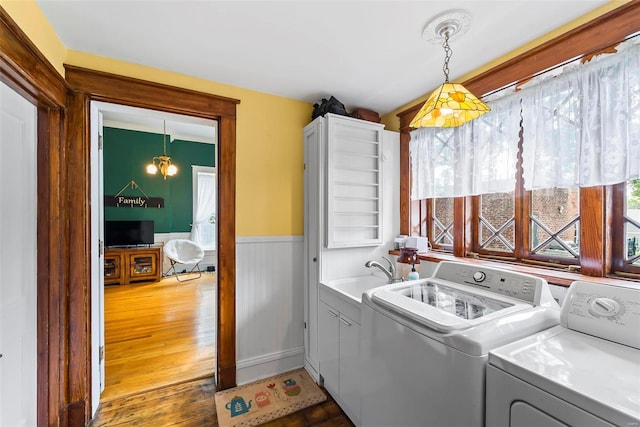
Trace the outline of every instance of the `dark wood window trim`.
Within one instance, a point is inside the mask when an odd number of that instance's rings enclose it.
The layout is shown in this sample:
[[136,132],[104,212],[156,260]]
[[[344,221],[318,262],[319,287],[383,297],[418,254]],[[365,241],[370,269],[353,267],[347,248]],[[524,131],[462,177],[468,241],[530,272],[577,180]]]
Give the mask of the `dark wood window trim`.
[[[640,1],[636,0],[625,4],[597,18],[501,64],[462,83],[473,93],[486,94],[527,79],[547,69],[587,55],[607,49],[640,30]],[[605,233],[605,188],[581,189],[581,274],[600,277],[610,273],[611,267],[605,252],[606,248],[612,247],[611,233]],[[400,191],[400,234],[410,234],[420,222],[421,218],[413,218],[413,214],[421,212],[419,202],[410,202],[410,165],[409,160],[410,122],[422,105],[417,104],[397,114],[400,119],[400,170],[401,176]],[[472,249],[473,209],[474,198],[456,198],[454,202],[454,242],[452,256],[465,258]],[[516,193],[516,210],[522,212],[524,204],[529,203],[528,195]],[[585,229],[598,227],[600,232],[586,234]],[[524,247],[521,240],[520,249]]]
[[[616,284],[629,284],[623,277],[610,276],[604,277],[593,277],[570,271],[566,271],[534,265],[527,265],[519,263],[500,261],[470,257],[457,257],[452,254],[438,251],[431,251],[426,254],[418,255],[421,260],[437,263],[444,261],[461,261],[468,263],[514,271],[534,275],[545,279],[551,284],[567,287],[574,281],[579,280],[585,280],[599,283]],[[390,251],[389,253],[393,255],[399,255],[399,251]]]
[[606,200],[608,216],[605,220],[610,229],[611,239],[614,243],[611,247],[608,259],[612,260],[611,269],[616,276],[623,277],[640,278],[640,266],[630,264],[626,262],[627,258],[625,252],[626,246],[620,242],[626,242],[625,223],[623,217],[625,213],[626,186],[624,183],[607,187],[607,196]]

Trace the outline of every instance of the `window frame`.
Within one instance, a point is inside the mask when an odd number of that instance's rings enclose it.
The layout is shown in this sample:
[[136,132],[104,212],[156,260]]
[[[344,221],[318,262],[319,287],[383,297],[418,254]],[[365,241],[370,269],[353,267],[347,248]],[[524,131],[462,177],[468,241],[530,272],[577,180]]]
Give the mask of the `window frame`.
[[[216,181],[216,183],[218,178],[216,166],[206,166],[192,165],[192,224],[195,224],[195,215],[197,211],[198,201],[199,174],[213,174]],[[214,224],[214,240],[212,245],[202,247],[206,251],[215,251],[217,247],[218,236],[217,227],[217,220]],[[216,218],[218,209],[217,203],[218,201],[216,196],[216,205],[214,210]],[[198,241],[196,243],[202,246]],[[216,185],[216,192],[217,190],[217,184]]]
[[[631,2],[621,6],[500,64],[462,83],[473,93],[487,94],[518,82],[523,82],[540,73],[581,57],[588,57],[601,51],[607,50],[638,32],[640,19],[640,2]],[[619,215],[617,220],[613,218],[615,210],[611,210],[614,200],[611,188],[599,187],[580,188],[580,238],[581,246],[579,262],[580,272],[585,275],[602,277],[613,272],[612,267],[619,271],[612,241],[616,232],[617,239],[624,228],[616,224],[623,217]],[[411,128],[409,124],[422,104],[417,104],[397,114],[400,120],[400,152],[401,158],[400,171],[401,177],[400,192],[400,234],[426,230],[430,223],[422,219],[428,210],[426,201],[410,201],[411,182],[409,149]],[[457,257],[474,256],[472,242],[476,234],[474,228],[473,205],[478,203],[475,197],[459,197],[454,199],[454,243],[451,253]],[[548,265],[547,261],[540,261],[523,245],[530,237],[529,222],[524,220],[525,207],[530,205],[531,197],[529,192],[517,192],[521,185],[517,184],[515,198],[516,220],[525,225],[523,232],[516,232],[515,256],[530,263]],[[563,266],[562,260],[557,261]]]
[[612,237],[612,244],[610,249],[612,273],[618,276],[640,278],[640,265],[629,264],[626,259],[624,244],[617,244],[617,242],[626,242],[626,230],[624,216],[625,216],[626,190],[626,183],[613,185],[608,187],[608,210],[609,215],[606,221],[611,224],[610,228]]

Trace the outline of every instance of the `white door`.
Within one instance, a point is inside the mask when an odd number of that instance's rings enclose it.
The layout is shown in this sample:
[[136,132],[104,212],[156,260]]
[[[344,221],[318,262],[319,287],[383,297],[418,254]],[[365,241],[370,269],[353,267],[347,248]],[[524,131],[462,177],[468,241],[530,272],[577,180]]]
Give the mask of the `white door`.
[[91,257],[91,323],[92,333],[91,337],[92,395],[92,415],[96,414],[98,407],[101,393],[104,389],[105,380],[104,353],[104,250],[103,192],[103,153],[102,146],[103,124],[102,115],[96,103],[92,101],[91,108],[91,145],[90,156],[91,178],[91,249],[93,253]]
[[0,371],[0,426],[35,426],[37,422],[37,321],[36,279],[37,181],[36,176],[37,108],[0,81],[0,280]]

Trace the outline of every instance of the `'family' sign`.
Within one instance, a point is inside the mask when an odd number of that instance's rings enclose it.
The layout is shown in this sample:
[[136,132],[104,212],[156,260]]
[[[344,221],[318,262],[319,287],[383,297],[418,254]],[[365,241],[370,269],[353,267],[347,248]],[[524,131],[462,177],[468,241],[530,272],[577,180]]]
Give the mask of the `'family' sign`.
[[129,196],[119,195],[115,196],[110,196],[104,195],[104,207],[138,207],[145,208],[149,207],[160,208],[164,208],[164,198],[158,197]]

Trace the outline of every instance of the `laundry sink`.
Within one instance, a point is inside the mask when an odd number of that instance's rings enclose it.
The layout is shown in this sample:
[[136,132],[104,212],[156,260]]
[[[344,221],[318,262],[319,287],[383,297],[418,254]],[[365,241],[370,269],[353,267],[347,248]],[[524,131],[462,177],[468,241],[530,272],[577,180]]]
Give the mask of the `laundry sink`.
[[320,283],[327,288],[349,298],[350,299],[359,304],[361,303],[361,296],[364,291],[387,284],[386,278],[371,275],[359,276],[348,278],[332,280]]
[[342,315],[346,316],[355,323],[360,324],[361,298],[363,292],[386,284],[386,278],[382,278],[374,275],[369,275],[326,281],[319,284],[319,296],[320,300],[332,308],[334,312],[338,312]]

